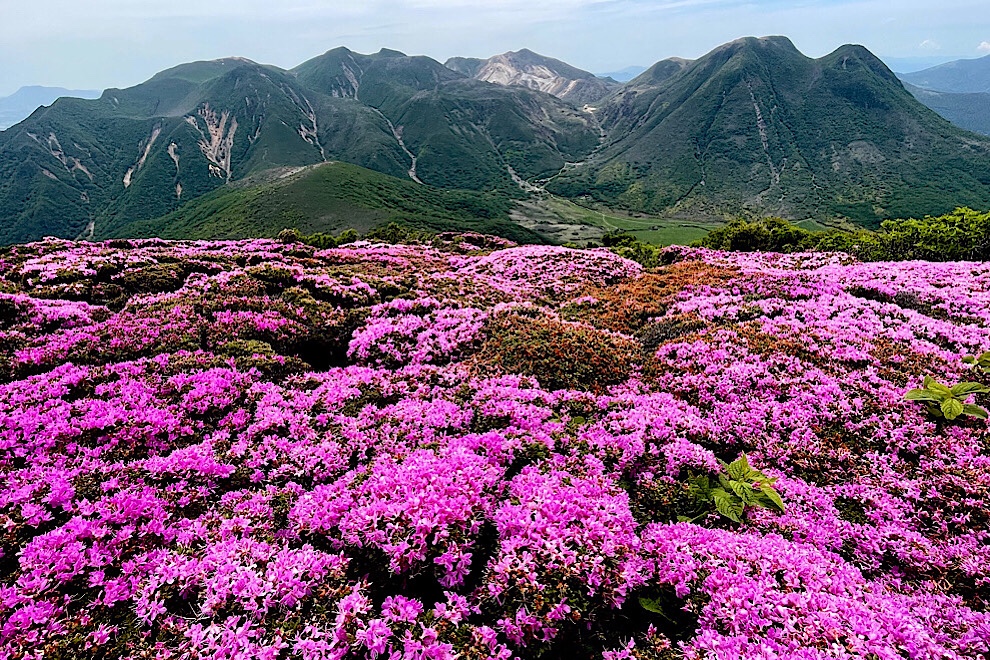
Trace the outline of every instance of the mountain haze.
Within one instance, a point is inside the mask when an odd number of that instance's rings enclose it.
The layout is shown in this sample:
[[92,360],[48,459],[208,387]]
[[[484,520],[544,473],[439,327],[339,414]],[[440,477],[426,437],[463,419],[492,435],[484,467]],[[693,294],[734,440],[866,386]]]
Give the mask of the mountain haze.
[[933,110],[943,117],[961,128],[986,135],[990,135],[990,93],[963,93],[941,92],[915,86],[905,82],[904,86],[917,100]]
[[942,92],[965,93],[990,93],[990,54],[981,58],[957,60],[912,73],[901,74],[901,79],[918,87]]
[[610,78],[621,83],[628,82],[645,71],[647,67],[637,66],[633,65],[616,71],[595,74],[601,78]]
[[34,86],[27,86],[19,89],[12,95],[0,98],[0,131],[4,130],[26,118],[39,107],[50,105],[59,98],[66,97],[93,99],[100,96],[100,92],[96,90],[75,90],[58,87]]

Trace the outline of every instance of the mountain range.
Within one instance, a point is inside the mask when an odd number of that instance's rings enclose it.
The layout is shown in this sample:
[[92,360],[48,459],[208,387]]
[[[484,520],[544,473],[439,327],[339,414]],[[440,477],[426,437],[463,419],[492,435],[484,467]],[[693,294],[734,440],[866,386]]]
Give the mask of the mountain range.
[[919,71],[900,75],[901,79],[918,87],[946,92],[963,93],[990,93],[990,54],[981,58],[957,60]]
[[920,71],[899,75],[908,90],[922,103],[958,126],[979,133],[990,135],[990,55],[981,58],[953,61]]
[[26,118],[39,107],[50,105],[60,97],[72,97],[88,99],[93,99],[100,96],[100,92],[95,90],[75,90],[58,87],[34,86],[24,86],[8,97],[0,97],[0,131],[10,127]]
[[[409,209],[393,208],[374,217],[383,220],[436,214],[450,224],[464,219],[463,208],[503,209],[508,200],[551,194],[588,204],[663,217],[719,220],[741,215],[766,215],[873,226],[886,217],[940,213],[959,205],[990,208],[990,139],[957,128],[918,102],[887,67],[864,48],[847,45],[820,59],[805,58],[785,37],[737,39],[694,61],[673,58],[659,62],[627,83],[601,77],[524,49],[484,59],[455,58],[445,64],[387,49],[368,56],[337,47],[288,71],[239,58],[181,64],[129,89],[108,89],[96,100],[62,98],[0,134],[0,244],[45,236],[96,237],[153,231],[171,235],[168,226],[192,226],[184,211],[196,199],[218,199],[236,189],[238,204],[298,172],[306,172],[306,191],[344,169],[310,167],[339,160],[365,170],[346,170],[351,186],[362,186],[361,203],[385,205],[377,189],[418,200]],[[342,228],[340,214],[279,207],[286,225],[305,217],[308,230]],[[239,231],[250,233],[261,209],[237,214]],[[195,211],[197,235],[209,234],[203,209],[231,204],[213,202]],[[470,204],[439,191],[476,190]],[[422,201],[418,187],[439,199],[433,206]]]

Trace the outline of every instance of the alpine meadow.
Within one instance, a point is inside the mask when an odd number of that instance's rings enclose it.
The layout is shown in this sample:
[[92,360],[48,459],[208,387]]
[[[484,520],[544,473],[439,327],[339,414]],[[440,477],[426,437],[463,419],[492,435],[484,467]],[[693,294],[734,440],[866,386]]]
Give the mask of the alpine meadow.
[[[549,2],[438,0],[326,6],[289,0],[278,8],[243,0],[221,7],[181,0],[165,5],[41,0],[38,7],[12,6],[0,28],[0,89],[21,87],[0,99],[0,658],[15,660],[935,660],[984,660],[990,652],[990,40],[981,5],[954,0],[941,7],[818,0],[800,4],[631,0]],[[786,36],[732,37],[756,28],[787,29]]]

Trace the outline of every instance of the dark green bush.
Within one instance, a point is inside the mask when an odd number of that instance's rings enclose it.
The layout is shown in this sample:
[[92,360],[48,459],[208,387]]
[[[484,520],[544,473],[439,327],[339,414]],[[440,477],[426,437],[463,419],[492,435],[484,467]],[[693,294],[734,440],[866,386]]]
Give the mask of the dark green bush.
[[700,246],[713,249],[750,252],[755,251],[790,252],[807,250],[813,247],[817,240],[815,233],[797,226],[779,217],[769,217],[753,221],[742,219],[731,220],[727,225],[711,231],[708,235],[696,244]]

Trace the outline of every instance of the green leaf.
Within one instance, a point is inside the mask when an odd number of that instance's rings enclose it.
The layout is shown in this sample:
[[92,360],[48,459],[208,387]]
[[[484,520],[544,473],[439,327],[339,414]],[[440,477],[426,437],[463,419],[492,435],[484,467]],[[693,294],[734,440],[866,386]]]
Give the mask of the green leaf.
[[962,361],[966,364],[972,365],[976,364],[977,360],[977,358],[971,355],[967,355],[962,358]]
[[952,398],[946,401],[941,404],[941,410],[942,412],[948,420],[953,420],[964,412],[964,404],[957,399]]
[[711,499],[711,489],[710,480],[707,475],[693,476],[688,477],[689,493],[696,501],[706,502]]
[[741,499],[744,503],[748,503],[755,499],[753,495],[754,492],[751,483],[734,480],[730,480],[729,485],[733,493]]
[[945,397],[952,397],[952,392],[950,388],[937,382],[933,380],[929,383],[925,383],[925,387],[932,392],[937,395],[941,395]]
[[657,600],[644,597],[640,597],[638,600],[641,607],[650,612],[659,614],[663,614],[664,612],[661,606]]
[[740,480],[744,480],[751,469],[749,465],[747,456],[744,452],[739,458],[728,466],[727,469],[728,474],[731,479]]
[[934,395],[931,391],[924,389],[913,389],[905,394],[905,400],[914,401],[939,401],[943,400]]
[[962,382],[955,385],[951,388],[951,393],[956,397],[962,397],[969,394],[986,393],[990,392],[990,390],[980,383],[972,382]]
[[782,513],[785,509],[783,501],[778,492],[773,487],[764,485],[761,489],[761,493],[767,497]]
[[719,488],[712,491],[712,496],[714,500],[717,511],[722,515],[737,523],[741,522],[740,517],[742,515],[744,508],[743,502],[738,498]]
[[962,414],[963,414],[982,419],[988,419],[988,412],[982,407],[972,404],[964,404]]

